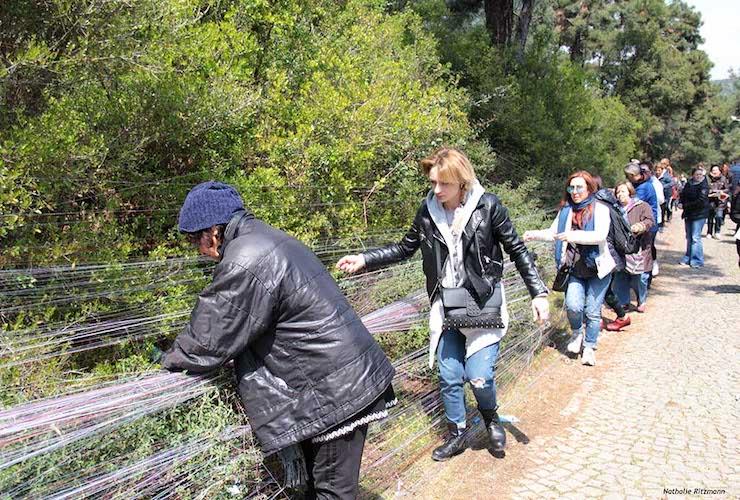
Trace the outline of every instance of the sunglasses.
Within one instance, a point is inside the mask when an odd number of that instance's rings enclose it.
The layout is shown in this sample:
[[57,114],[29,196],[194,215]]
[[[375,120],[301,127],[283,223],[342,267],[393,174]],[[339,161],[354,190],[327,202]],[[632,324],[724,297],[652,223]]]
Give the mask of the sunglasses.
[[582,186],[568,186],[566,189],[569,194],[578,193],[580,193],[586,191],[586,187]]

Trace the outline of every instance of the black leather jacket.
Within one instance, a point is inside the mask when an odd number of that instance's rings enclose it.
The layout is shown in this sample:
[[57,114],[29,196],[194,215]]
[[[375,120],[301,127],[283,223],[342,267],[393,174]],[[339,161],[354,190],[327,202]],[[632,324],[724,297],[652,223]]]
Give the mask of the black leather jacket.
[[239,394],[254,432],[266,454],[315,436],[352,417],[376,400],[392,382],[394,367],[358,317],[324,266],[309,249],[292,237],[257,220],[250,214],[239,213],[227,226],[221,251],[222,259],[216,267],[212,283],[199,296],[188,325],[164,356],[162,364],[166,369],[202,373],[210,371],[234,359]]
[[[463,232],[463,255],[467,279],[464,286],[483,304],[492,294],[503,273],[503,259],[502,246],[519,271],[532,297],[549,292],[540,277],[531,255],[517,234],[506,209],[495,195],[486,192],[480,199]],[[425,199],[422,203],[409,230],[400,242],[364,252],[366,266],[370,269],[377,268],[409,258],[421,247],[427,290],[432,303],[436,298],[438,278],[435,252],[440,251],[440,261],[444,262],[448,254],[448,249],[441,234],[432,219]]]

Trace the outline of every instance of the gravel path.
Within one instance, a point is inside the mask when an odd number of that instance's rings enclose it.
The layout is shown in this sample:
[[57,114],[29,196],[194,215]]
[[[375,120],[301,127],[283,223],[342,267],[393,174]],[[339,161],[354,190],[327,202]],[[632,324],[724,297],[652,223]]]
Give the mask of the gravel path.
[[738,397],[740,385],[737,369],[740,349],[740,277],[733,238],[726,227],[719,241],[704,239],[706,267],[699,271],[677,264],[684,250],[683,223],[676,219],[657,240],[662,273],[654,281],[645,314],[632,313],[633,325],[621,333],[601,333],[596,367],[586,367],[551,348],[542,356],[541,366],[533,367],[526,408],[521,409],[515,435],[510,434],[506,458],[497,460],[480,445],[441,465],[425,460],[414,477],[399,478],[398,487],[386,495],[424,498],[678,498],[682,496],[704,496],[714,498],[740,498],[740,447],[738,443]]

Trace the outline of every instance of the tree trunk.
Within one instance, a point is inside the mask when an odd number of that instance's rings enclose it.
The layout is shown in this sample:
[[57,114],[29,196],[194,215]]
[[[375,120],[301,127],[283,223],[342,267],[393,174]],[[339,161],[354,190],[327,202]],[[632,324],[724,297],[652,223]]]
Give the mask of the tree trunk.
[[513,0],[485,0],[484,4],[486,20],[486,26],[491,37],[492,45],[500,47],[508,46],[511,39],[513,20]]
[[522,0],[522,5],[517,24],[517,30],[516,34],[517,42],[517,60],[521,63],[523,59],[530,24],[534,8],[535,0]]
[[584,53],[583,32],[579,27],[575,32],[572,44],[570,48],[570,58],[571,62],[578,64],[583,67],[584,63]]

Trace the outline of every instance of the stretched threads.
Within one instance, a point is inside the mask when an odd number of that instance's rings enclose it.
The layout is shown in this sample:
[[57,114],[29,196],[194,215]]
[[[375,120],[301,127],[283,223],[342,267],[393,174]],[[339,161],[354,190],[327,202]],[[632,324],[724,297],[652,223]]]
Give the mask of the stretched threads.
[[[169,486],[161,482],[169,479],[169,475],[179,466],[203,454],[220,441],[230,441],[251,435],[251,428],[247,425],[228,429],[217,436],[205,436],[194,439],[182,445],[167,449],[111,472],[100,475],[94,475],[81,479],[77,479],[79,485],[64,488],[49,494],[47,498],[55,500],[63,500],[77,498],[85,498],[118,491],[125,494],[129,498],[142,498],[157,491],[161,493]],[[190,469],[185,471],[193,473]],[[125,491],[120,490],[125,486]]]
[[[416,448],[425,446],[419,440],[422,436],[435,434],[433,430],[439,426],[443,420],[441,402],[435,389],[420,396],[402,401],[404,408],[391,413],[386,421],[377,424],[379,431],[373,432],[369,438],[367,453],[375,456],[370,460],[366,460],[362,469],[372,476],[373,472],[403,453],[416,453]],[[407,370],[400,370],[394,382],[401,389],[404,385],[405,375],[414,364],[425,365],[425,349],[421,349],[395,362],[397,367],[405,366]],[[401,417],[416,414],[420,411],[427,415],[428,423],[420,427],[409,435]],[[107,481],[92,477],[89,484],[85,483],[67,491],[62,491],[60,498],[66,498],[73,494],[88,491],[94,492]],[[167,469],[167,458],[177,459],[179,451],[171,451],[154,456],[141,463],[151,465],[151,470],[156,472],[158,460],[163,460],[160,472]],[[140,483],[134,483],[132,491],[152,492],[172,485],[151,484],[143,477]],[[108,474],[106,478],[111,481],[117,477],[122,477],[128,469]],[[186,487],[189,480],[183,479],[177,486]],[[430,377],[425,379],[427,385],[433,384]],[[505,363],[506,358],[504,353],[500,362]],[[190,449],[195,453],[199,449],[194,446]],[[397,443],[389,449],[387,443]],[[161,477],[153,473],[153,477]],[[540,332],[535,332],[534,336]]]
[[[403,418],[418,412],[429,415],[430,424],[409,438],[404,439],[402,444],[393,448],[377,460],[368,462],[381,465],[389,460],[394,456],[412,448],[417,438],[429,432],[441,422],[441,404],[428,372],[425,376],[426,349],[420,349],[400,359],[395,363],[398,369],[395,383],[400,387],[410,384],[416,388],[427,387],[427,390],[416,391],[413,397],[407,398],[408,404],[401,405],[379,426],[389,431],[372,433],[370,441],[392,438],[391,428],[395,434],[404,435],[403,425],[394,424]],[[422,310],[426,299],[424,293],[418,292],[406,298],[366,315],[363,319],[367,321],[370,329],[378,333],[403,328],[425,316]],[[0,462],[11,465],[0,466],[0,470],[32,457],[54,450],[90,436],[107,432],[116,426],[98,427],[94,425],[87,428],[91,431],[86,435],[72,435],[72,440],[60,440],[56,443],[38,447],[36,451],[25,449],[32,452],[25,459],[19,460],[11,454],[5,453],[4,449],[8,447],[8,436],[0,431],[0,439],[7,439],[0,442]],[[512,343],[508,351],[503,347],[499,363],[499,373],[503,372],[502,365],[508,365],[507,352],[518,353],[518,358],[511,354],[511,359],[519,361],[530,353],[530,349],[521,350],[513,348],[518,345],[523,346],[527,343],[525,337],[519,336],[516,344]],[[383,279],[380,272],[366,274],[345,281],[349,284],[353,282],[361,288],[364,280]],[[122,425],[152,412],[148,412],[128,420],[122,418],[116,421]],[[0,416],[0,429],[5,430],[4,422],[9,415],[2,412]],[[40,434],[35,435],[26,433],[26,439],[41,441],[44,438],[37,438]],[[540,344],[544,332],[539,331],[539,341],[531,345]],[[512,296],[514,289],[507,288],[507,295]],[[512,321],[520,321],[519,317],[512,316]],[[511,264],[507,266],[507,275],[511,270]],[[523,286],[516,292],[525,291]],[[180,403],[175,401],[170,407]],[[58,429],[50,429],[58,434]],[[381,318],[387,318],[385,324]],[[113,418],[108,422],[116,422]],[[83,420],[78,413],[77,417]]]
[[80,440],[106,432],[147,415],[153,414],[201,396],[212,389],[213,376],[189,376],[181,373],[155,372],[97,389],[34,401],[0,411],[0,471],[29,459],[58,449]]

